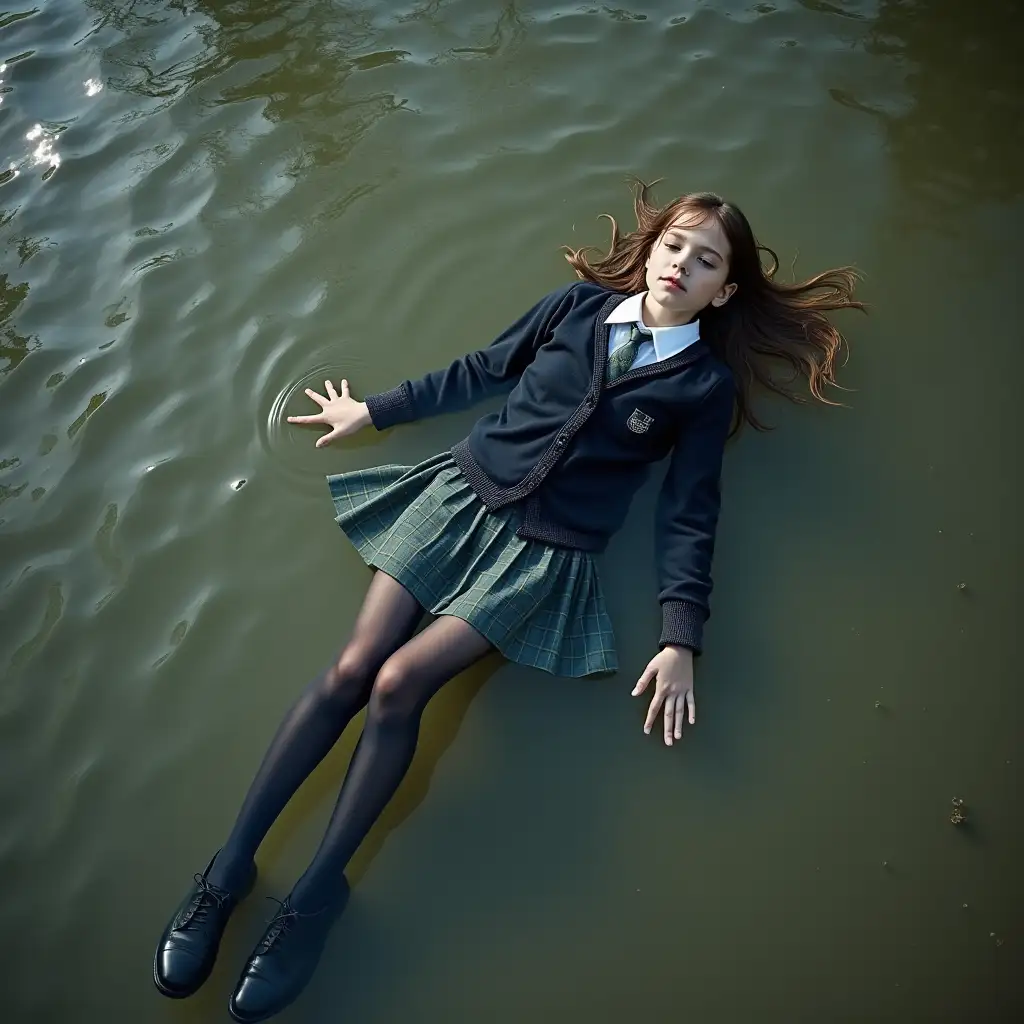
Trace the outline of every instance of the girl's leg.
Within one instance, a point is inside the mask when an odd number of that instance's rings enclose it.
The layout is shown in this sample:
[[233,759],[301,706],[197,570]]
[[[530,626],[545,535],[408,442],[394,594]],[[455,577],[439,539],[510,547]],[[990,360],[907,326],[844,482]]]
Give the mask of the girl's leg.
[[413,758],[422,713],[429,699],[449,680],[493,649],[487,640],[465,621],[451,616],[441,616],[389,657],[377,673],[369,700],[366,721],[325,834],[316,855],[288,898],[292,908],[302,913],[316,912],[330,903],[344,885],[343,873],[345,866],[398,787]]
[[354,753],[334,811],[316,856],[268,927],[243,970],[229,1003],[229,1012],[238,1021],[266,1020],[297,999],[315,970],[333,922],[344,906],[348,888],[342,870],[396,789],[413,758],[422,711],[431,696],[448,680],[487,653],[491,645],[468,623],[450,616],[442,616],[388,658],[374,680],[364,729]]
[[372,580],[350,639],[334,663],[306,689],[279,726],[246,797],[230,835],[207,874],[208,882],[230,892],[240,892],[249,874],[256,851],[269,829],[295,791],[332,748],[352,718],[366,704],[375,677],[390,656],[410,639],[423,614],[423,609],[402,585],[381,571]]

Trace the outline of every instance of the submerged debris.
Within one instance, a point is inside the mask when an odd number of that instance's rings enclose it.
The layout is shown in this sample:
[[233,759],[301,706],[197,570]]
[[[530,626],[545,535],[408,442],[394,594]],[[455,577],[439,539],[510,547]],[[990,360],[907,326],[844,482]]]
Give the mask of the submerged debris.
[[967,819],[967,815],[963,800],[959,798],[953,798],[952,801],[953,808],[950,815],[950,822],[955,826],[963,825]]

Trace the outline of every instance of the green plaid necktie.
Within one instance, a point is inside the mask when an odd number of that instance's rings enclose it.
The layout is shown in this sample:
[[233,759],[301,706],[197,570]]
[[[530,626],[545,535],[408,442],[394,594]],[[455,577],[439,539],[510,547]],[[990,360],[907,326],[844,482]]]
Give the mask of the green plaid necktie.
[[606,380],[610,382],[628,371],[631,367],[635,359],[640,346],[648,338],[639,328],[637,324],[633,323],[630,329],[630,334],[626,343],[613,351],[608,360]]

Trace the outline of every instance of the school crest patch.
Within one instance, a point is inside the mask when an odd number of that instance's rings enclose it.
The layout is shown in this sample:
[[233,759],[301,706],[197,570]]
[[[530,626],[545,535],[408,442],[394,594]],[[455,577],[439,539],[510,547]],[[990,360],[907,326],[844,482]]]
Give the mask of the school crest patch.
[[654,421],[652,417],[644,413],[636,408],[627,421],[628,428],[635,433],[640,434],[646,433],[650,428]]

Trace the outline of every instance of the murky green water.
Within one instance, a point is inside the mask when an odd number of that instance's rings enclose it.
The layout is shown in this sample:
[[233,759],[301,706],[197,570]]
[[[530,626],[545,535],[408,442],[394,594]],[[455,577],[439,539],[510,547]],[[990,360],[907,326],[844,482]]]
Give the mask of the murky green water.
[[[802,272],[850,261],[864,269],[871,318],[849,318],[848,411],[774,409],[775,435],[745,435],[728,456],[710,643],[698,677],[699,726],[672,751],[644,738],[630,687],[657,641],[648,488],[602,563],[625,668],[615,681],[561,681],[490,662],[447,687],[430,708],[413,774],[354,864],[355,897],[305,998],[282,1019],[307,1022],[972,1021],[1020,1020],[1024,837],[1019,791],[1024,700],[1020,684],[1022,303],[1018,265],[1024,214],[1020,6],[1016,3],[638,0],[629,10],[588,3],[55,0],[0,12],[0,245],[0,981],[6,1022],[221,1021],[235,976],[272,905],[254,898],[237,914],[212,981],[185,1005],[160,999],[149,980],[153,944],[189,879],[222,839],[281,711],[345,636],[369,575],[334,525],[322,474],[384,461],[415,462],[465,435],[469,413],[317,453],[311,435],[281,427],[307,382],[345,374],[358,394],[383,388],[485,342],[542,293],[568,279],[557,246],[605,240],[598,212],[629,213],[626,174],[666,178],[662,195],[714,187],[744,205],[760,235]],[[284,895],[314,849],[354,739],[347,735],[267,840],[258,895]],[[949,824],[952,797],[967,801],[968,827]]]

